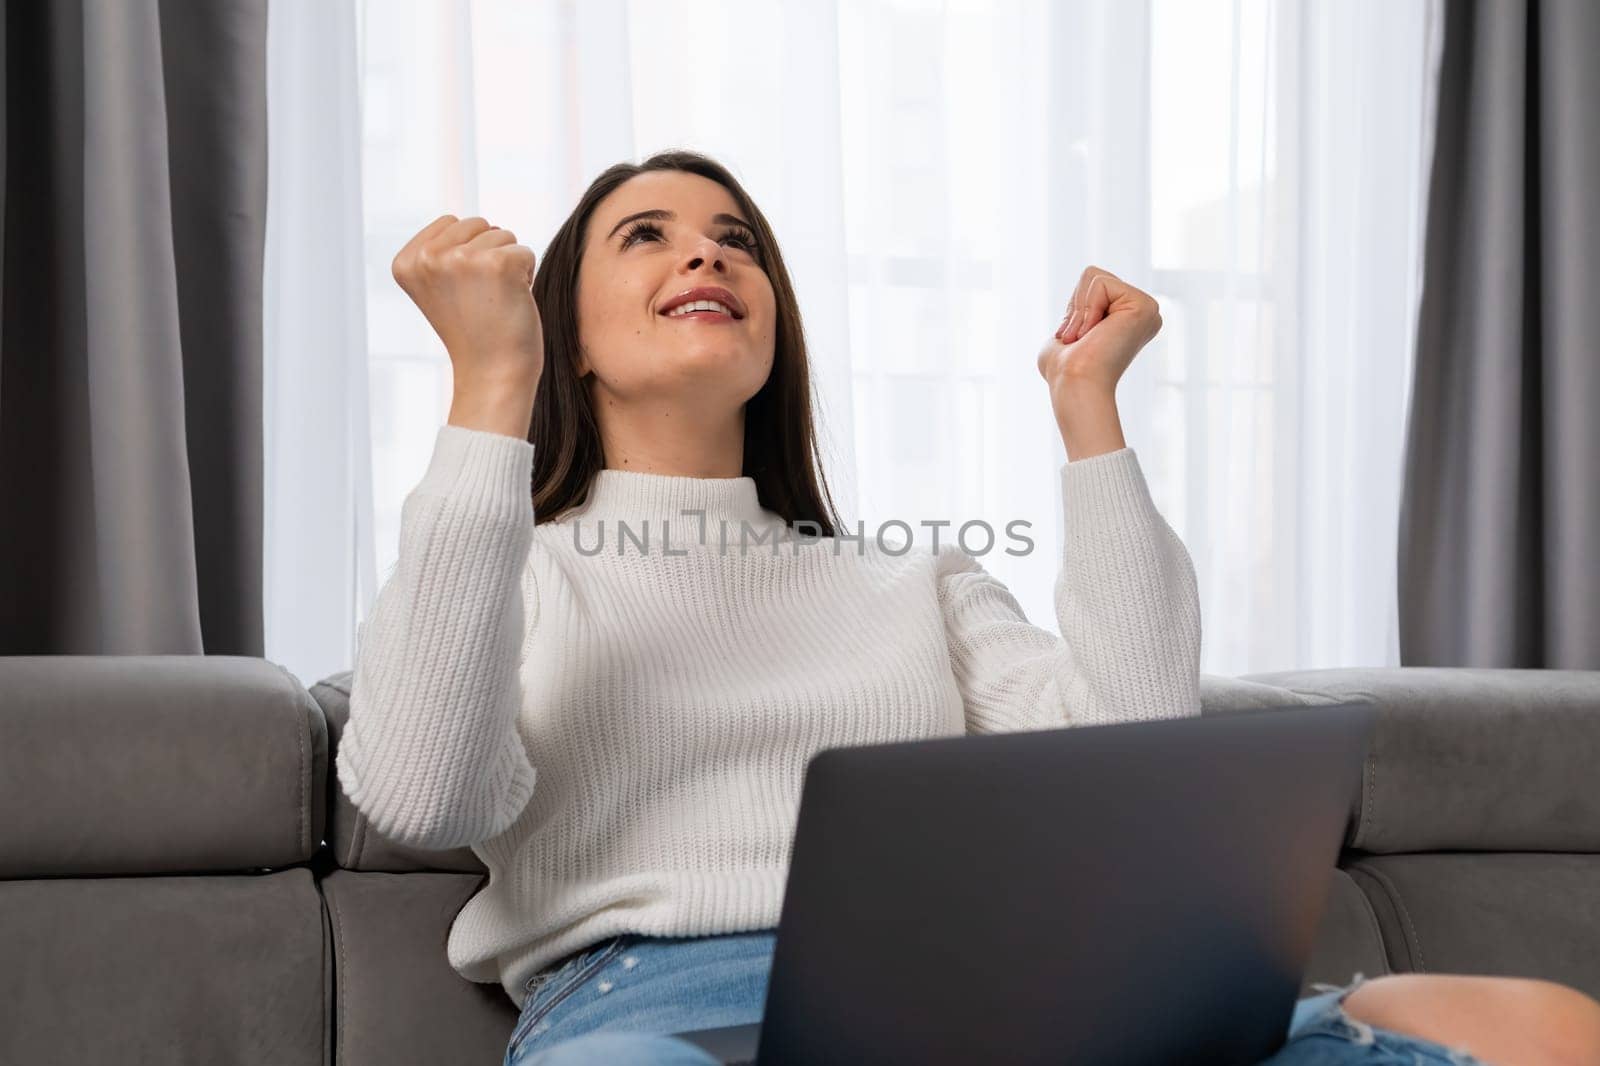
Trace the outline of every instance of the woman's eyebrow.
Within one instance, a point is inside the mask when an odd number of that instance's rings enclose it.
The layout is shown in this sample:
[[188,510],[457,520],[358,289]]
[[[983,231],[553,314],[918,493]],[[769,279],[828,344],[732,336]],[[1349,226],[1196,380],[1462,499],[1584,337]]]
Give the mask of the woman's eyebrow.
[[[630,222],[641,219],[649,219],[669,221],[673,221],[677,218],[674,212],[663,209],[652,209],[635,213],[627,216],[618,221],[606,237],[608,241],[615,235],[618,229]],[[737,216],[723,213],[719,213],[712,216],[712,221],[719,224],[736,225],[742,226],[747,229],[754,229]]]

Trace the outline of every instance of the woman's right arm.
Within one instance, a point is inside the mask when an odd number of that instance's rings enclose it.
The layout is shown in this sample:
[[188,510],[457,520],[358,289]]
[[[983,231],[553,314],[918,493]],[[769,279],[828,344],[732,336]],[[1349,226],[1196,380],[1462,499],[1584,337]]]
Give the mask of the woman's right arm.
[[533,445],[524,439],[455,425],[441,426],[427,473],[403,502],[397,567],[381,590],[359,638],[347,721],[337,752],[337,777],[350,799],[382,836],[419,848],[444,849],[474,844],[498,835],[519,816],[531,796],[536,776],[515,723],[521,708],[520,651],[525,633],[522,585],[534,528],[530,491]]
[[535,524],[531,494],[533,444],[526,438],[543,361],[542,325],[531,292],[534,253],[485,220],[444,215],[419,231],[395,258],[392,273],[441,337],[454,367],[455,391],[448,424],[439,429],[429,467],[402,505],[398,562],[358,635],[349,712],[336,757],[337,778],[352,802],[384,837],[426,849],[445,849],[478,843],[500,834],[521,814],[532,794],[536,776],[515,723],[521,710],[520,657],[526,625],[522,591]]

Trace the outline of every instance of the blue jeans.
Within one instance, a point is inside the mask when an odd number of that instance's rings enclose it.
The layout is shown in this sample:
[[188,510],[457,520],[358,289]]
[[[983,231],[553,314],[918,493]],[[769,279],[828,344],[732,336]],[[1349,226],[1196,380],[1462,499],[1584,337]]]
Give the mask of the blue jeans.
[[[609,938],[573,955],[554,968],[530,978],[527,997],[502,1066],[718,1066],[717,1060],[696,1046],[667,1034],[760,1021],[764,1005],[776,930],[662,939],[632,933]],[[1487,1066],[1475,1057],[1423,1039],[1372,1026],[1348,1017],[1341,1007],[1344,998],[1364,981],[1359,972],[1348,986],[1315,986],[1322,991],[1296,1002],[1284,1047],[1259,1066],[1330,1066],[1359,1063],[1374,1066]]]

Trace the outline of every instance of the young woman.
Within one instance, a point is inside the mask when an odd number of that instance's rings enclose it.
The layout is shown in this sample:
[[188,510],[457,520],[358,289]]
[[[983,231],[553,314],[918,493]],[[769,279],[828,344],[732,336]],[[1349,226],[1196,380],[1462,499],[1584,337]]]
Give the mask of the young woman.
[[[1200,611],[1190,556],[1153,504],[1134,452],[1123,441],[1114,395],[1120,375],[1162,324],[1154,300],[1104,270],[1087,269],[1037,363],[1068,453],[1060,472],[1066,539],[1055,595],[1062,638],[1030,625],[1013,596],[958,544],[905,552],[839,522],[826,489],[813,434],[805,340],[792,286],[768,222],[729,171],[697,153],[671,152],[604,171],[557,233],[536,273],[534,252],[482,218],[440,217],[416,234],[394,259],[393,274],[443,340],[454,367],[454,399],[425,474],[403,505],[399,562],[361,631],[350,711],[336,761],[341,786],[382,835],[423,848],[472,847],[491,873],[451,926],[447,957],[466,979],[500,982],[521,1012],[505,1063],[709,1063],[709,1057],[669,1033],[759,1020],[805,764],[813,753],[840,745],[1199,714]],[[1396,976],[1362,980],[1299,1001],[1288,1045],[1272,1063],[1600,1061],[1600,1004],[1557,983],[1461,976]]]

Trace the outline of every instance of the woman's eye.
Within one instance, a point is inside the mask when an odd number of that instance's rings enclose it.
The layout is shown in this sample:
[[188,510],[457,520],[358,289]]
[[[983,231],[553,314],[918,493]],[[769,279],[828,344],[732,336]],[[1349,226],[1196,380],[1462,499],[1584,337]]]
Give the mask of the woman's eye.
[[759,245],[753,234],[743,230],[731,230],[722,237],[722,241],[732,241],[740,247],[749,255],[759,261]]
[[660,232],[655,227],[648,225],[641,225],[627,232],[622,240],[622,247],[627,248],[637,239],[647,236],[660,236]]
[[[645,238],[660,239],[664,236],[658,227],[649,223],[641,223],[625,233],[622,239],[621,246],[624,250],[637,241]],[[720,238],[721,242],[733,242],[751,255],[755,254],[757,245],[752,235],[739,231],[729,231]]]

